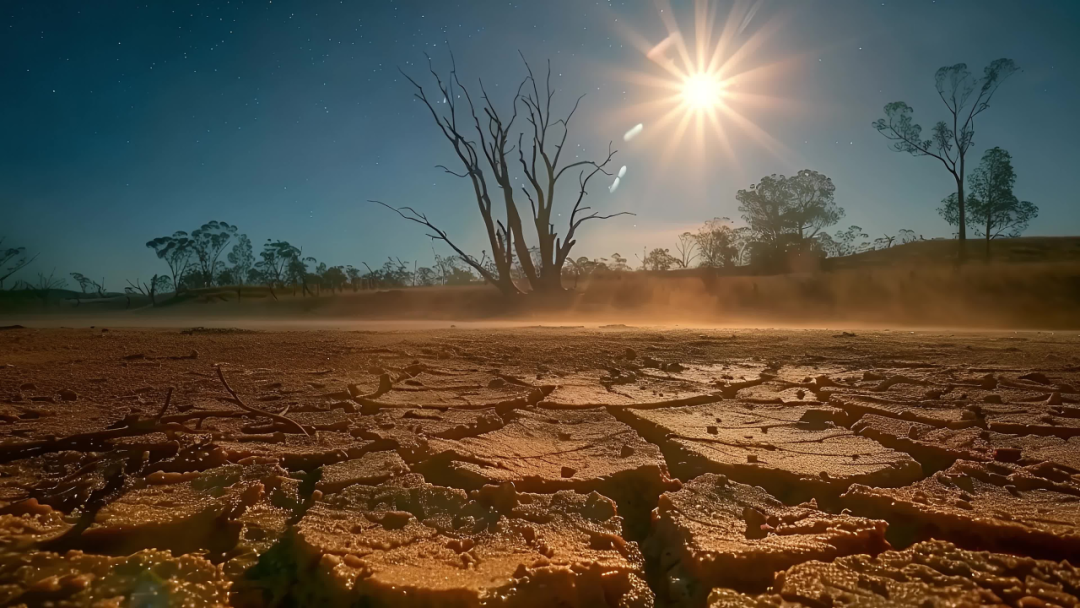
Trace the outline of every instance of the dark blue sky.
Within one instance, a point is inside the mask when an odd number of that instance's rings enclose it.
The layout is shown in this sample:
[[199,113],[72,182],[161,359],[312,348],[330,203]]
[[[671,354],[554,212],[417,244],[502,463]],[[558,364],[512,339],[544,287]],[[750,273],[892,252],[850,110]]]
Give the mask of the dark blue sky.
[[[396,68],[424,77],[424,52],[445,68],[449,41],[467,83],[481,76],[503,108],[523,74],[519,49],[539,68],[550,57],[562,107],[586,92],[570,141],[576,155],[600,151],[613,139],[628,175],[614,194],[599,182],[591,190],[595,208],[633,211],[639,215],[585,226],[575,255],[602,256],[673,244],[674,235],[714,216],[738,216],[734,194],[763,175],[812,168],[832,176],[847,216],[839,228],[855,222],[874,236],[908,227],[929,237],[950,233],[934,210],[954,185],[937,162],[896,154],[870,125],[888,101],[906,100],[926,128],[945,114],[933,88],[933,72],[942,65],[966,61],[975,72],[997,57],[1011,57],[1024,69],[1002,87],[979,123],[971,165],[991,146],[1010,150],[1018,173],[1016,193],[1042,207],[1028,234],[1080,234],[1077,181],[1080,92],[1080,2],[965,0],[768,0],[741,5],[756,12],[733,44],[747,48],[739,69],[759,68],[742,91],[770,101],[743,106],[742,115],[777,141],[766,146],[734,122],[724,123],[729,148],[707,130],[699,146],[692,134],[676,141],[673,125],[658,126],[659,113],[645,106],[668,93],[641,84],[639,75],[663,76],[638,47],[667,37],[662,18],[675,14],[690,45],[695,34],[692,2],[675,0],[665,9],[651,1],[439,1],[63,2],[5,2],[0,18],[0,234],[42,255],[28,271],[80,272],[107,277],[110,289],[119,289],[125,279],[165,270],[144,242],[215,218],[237,224],[257,245],[267,238],[288,240],[328,264],[377,264],[390,255],[431,264],[431,245],[420,230],[363,201],[372,198],[421,208],[478,253],[482,243],[469,186],[433,167],[455,159]],[[625,143],[621,134],[640,121],[647,135]],[[732,3],[718,2],[720,28]]]

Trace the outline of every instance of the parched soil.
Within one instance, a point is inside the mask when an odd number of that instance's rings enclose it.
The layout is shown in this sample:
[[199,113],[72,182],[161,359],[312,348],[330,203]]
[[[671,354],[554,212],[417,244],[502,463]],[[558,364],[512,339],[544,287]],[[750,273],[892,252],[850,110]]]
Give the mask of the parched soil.
[[1080,606],[1080,337],[1074,334],[644,329],[625,327],[447,328],[434,330],[279,332],[219,329],[6,329],[0,332],[0,605],[51,606],[748,606],[921,606],[997,604],[1019,607]]

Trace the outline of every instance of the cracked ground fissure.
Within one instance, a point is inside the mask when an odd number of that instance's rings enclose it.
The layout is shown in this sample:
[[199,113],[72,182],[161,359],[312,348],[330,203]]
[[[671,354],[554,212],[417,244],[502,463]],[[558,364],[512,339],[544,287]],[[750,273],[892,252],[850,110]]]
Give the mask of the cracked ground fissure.
[[[835,577],[846,576],[848,555],[887,560],[933,559],[972,560],[963,548],[1061,560],[1080,551],[1079,373],[1076,341],[1061,337],[1004,349],[993,334],[946,338],[981,348],[959,351],[948,367],[917,359],[923,337],[883,333],[858,336],[859,355],[838,356],[829,332],[740,332],[722,340],[696,332],[562,329],[507,330],[477,341],[468,331],[390,332],[379,334],[45,330],[17,330],[0,337],[0,582],[5,603],[87,604],[107,596],[133,598],[153,571],[153,593],[178,603],[252,605],[314,604],[535,605],[539,597],[564,605],[818,605],[832,590],[792,588],[804,564],[836,564]],[[991,589],[1001,601],[1019,606],[1046,590],[1011,598]],[[870,596],[888,593],[887,586],[867,583]],[[1055,593],[1077,592],[1058,580]]]

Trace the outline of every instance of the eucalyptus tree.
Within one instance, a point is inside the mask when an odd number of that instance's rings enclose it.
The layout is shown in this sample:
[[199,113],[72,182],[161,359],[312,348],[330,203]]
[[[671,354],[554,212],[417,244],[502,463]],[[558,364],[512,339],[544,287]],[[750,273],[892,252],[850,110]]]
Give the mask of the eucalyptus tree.
[[[1001,237],[1018,237],[1027,228],[1029,221],[1038,216],[1038,207],[1031,202],[1018,199],[1013,193],[1016,177],[1011,155],[999,146],[988,150],[982,158],[980,166],[973,172],[971,196],[968,201],[969,211],[965,219],[976,234],[985,240],[985,255],[989,257],[991,240]],[[944,199],[939,212],[946,221],[958,227],[960,221],[959,198],[955,192]]]
[[128,280],[128,286],[124,287],[125,294],[129,295],[128,302],[130,306],[130,295],[136,294],[140,294],[149,298],[152,306],[157,306],[156,295],[167,289],[170,283],[170,278],[167,276],[154,274],[149,282],[137,279],[133,282]]
[[892,142],[891,147],[894,151],[933,158],[939,161],[954,179],[956,186],[956,204],[960,259],[964,259],[967,221],[965,182],[966,156],[973,143],[975,135],[975,119],[989,108],[991,99],[1002,83],[1019,70],[1012,59],[1002,58],[993,61],[985,68],[981,77],[974,76],[964,63],[942,67],[935,73],[935,88],[947,111],[947,116],[932,127],[929,139],[923,139],[922,127],[913,120],[913,108],[903,101],[891,102],[884,107],[885,117],[874,122],[873,127]]
[[227,256],[227,260],[232,266],[232,276],[237,285],[238,300],[241,295],[241,289],[247,276],[249,275],[255,264],[255,259],[251,242],[246,234],[241,234],[238,238],[236,243]]
[[194,251],[194,243],[186,231],[178,231],[169,236],[158,237],[146,243],[146,247],[151,248],[159,258],[165,262],[169,268],[174,292],[178,292],[183,278],[187,276],[192,264]]
[[255,263],[255,268],[268,287],[272,296],[276,299],[274,291],[275,286],[283,286],[288,268],[292,261],[298,259],[301,253],[300,249],[285,241],[273,241],[268,238],[259,254],[260,260]]
[[753,233],[756,240],[768,243],[778,243],[784,240],[795,240],[801,243],[813,239],[821,230],[838,222],[844,216],[844,210],[835,204],[835,186],[830,178],[816,171],[803,170],[789,177],[775,174],[763,177],[758,183],[736,193],[736,198],[740,204],[739,209]]
[[219,257],[237,233],[237,226],[231,225],[226,222],[214,220],[206,223],[191,233],[192,250],[197,261],[202,277],[204,287],[211,286],[215,279]]

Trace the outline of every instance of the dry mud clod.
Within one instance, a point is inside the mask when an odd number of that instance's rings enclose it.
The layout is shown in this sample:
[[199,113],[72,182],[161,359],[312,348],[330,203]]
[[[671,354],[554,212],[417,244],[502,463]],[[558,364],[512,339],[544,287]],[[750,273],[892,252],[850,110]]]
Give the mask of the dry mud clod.
[[650,535],[644,546],[652,570],[653,586],[664,601],[675,604],[699,605],[712,587],[726,587],[762,591],[771,583],[774,574],[802,562],[814,560],[829,561],[839,556],[863,553],[875,554],[889,547],[884,539],[886,522],[845,515],[835,515],[819,510],[814,502],[796,507],[786,506],[761,488],[734,482],[721,475],[705,474],[686,483],[680,490],[663,494],[659,501]]

